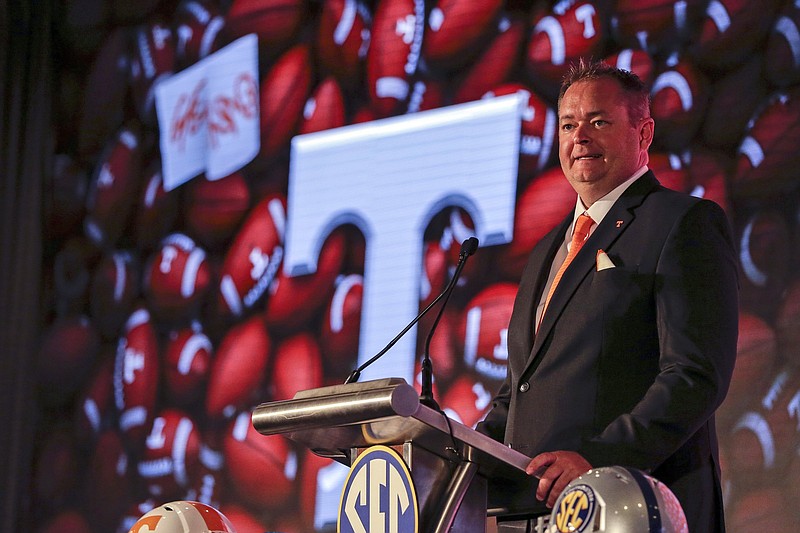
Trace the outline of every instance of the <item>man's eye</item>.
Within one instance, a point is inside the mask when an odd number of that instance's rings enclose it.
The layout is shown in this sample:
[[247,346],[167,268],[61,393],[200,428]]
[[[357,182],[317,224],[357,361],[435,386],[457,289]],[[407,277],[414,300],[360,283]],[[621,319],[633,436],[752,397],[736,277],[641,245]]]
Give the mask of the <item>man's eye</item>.
[[566,131],[570,131],[573,129],[573,125],[571,124],[563,124],[562,126],[562,130]]
[[607,121],[603,120],[597,120],[592,123],[596,126],[603,126],[607,124]]

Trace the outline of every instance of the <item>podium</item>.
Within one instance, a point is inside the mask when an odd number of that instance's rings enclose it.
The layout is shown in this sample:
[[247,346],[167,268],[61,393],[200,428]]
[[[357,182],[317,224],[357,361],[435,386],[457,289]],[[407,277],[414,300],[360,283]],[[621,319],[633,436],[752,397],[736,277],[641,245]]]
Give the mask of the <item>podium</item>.
[[[320,456],[333,459],[347,466],[352,466],[361,453],[374,445],[384,445],[397,451],[407,466],[417,494],[420,532],[445,532],[450,530],[468,533],[484,531],[489,501],[487,495],[490,480],[501,480],[504,487],[529,486],[531,478],[524,472],[530,458],[446,416],[441,412],[421,404],[416,390],[399,377],[299,391],[293,399],[260,404],[252,413],[252,424],[259,433],[266,435],[282,434]],[[510,514],[513,509],[494,506],[489,514]]]

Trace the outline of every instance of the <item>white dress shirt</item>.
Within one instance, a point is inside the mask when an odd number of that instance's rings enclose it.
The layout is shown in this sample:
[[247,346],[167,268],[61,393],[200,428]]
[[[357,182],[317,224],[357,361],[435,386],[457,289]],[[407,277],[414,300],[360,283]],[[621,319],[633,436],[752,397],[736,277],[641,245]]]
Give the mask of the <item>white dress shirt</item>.
[[535,330],[537,330],[541,321],[541,315],[547,295],[557,272],[566,258],[571,244],[574,227],[577,219],[581,214],[586,213],[592,218],[593,222],[589,230],[588,238],[597,226],[603,219],[620,196],[640,177],[649,170],[646,165],[640,168],[629,178],[594,203],[587,209],[578,195],[572,221],[567,229],[561,246],[557,252],[552,263],[547,281],[536,310]]

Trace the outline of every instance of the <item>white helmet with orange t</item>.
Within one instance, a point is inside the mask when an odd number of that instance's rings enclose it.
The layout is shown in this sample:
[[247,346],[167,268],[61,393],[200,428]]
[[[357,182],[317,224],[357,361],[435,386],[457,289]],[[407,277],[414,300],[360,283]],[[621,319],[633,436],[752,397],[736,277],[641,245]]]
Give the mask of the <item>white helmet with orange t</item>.
[[221,512],[212,507],[202,503],[193,501],[175,501],[158,506],[145,514],[130,528],[129,533],[236,533],[234,526]]

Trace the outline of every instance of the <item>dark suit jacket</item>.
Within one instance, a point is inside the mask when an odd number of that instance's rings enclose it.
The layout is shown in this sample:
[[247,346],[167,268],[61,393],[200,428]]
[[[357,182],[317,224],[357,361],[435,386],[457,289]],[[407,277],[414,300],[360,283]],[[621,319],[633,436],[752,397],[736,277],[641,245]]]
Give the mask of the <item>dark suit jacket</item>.
[[[536,309],[554,257],[572,220],[572,213],[534,248],[524,271],[510,322],[508,336],[508,373],[480,430],[532,457],[544,451],[575,450],[594,466],[621,465],[642,469],[668,485],[682,503],[692,533],[724,531],[714,413],[725,397],[734,365],[738,327],[738,290],[735,252],[728,221],[718,204],[665,189],[649,171],[626,190],[583,246],[557,287],[537,334],[532,333]],[[616,268],[596,272],[597,249],[605,250]]]

